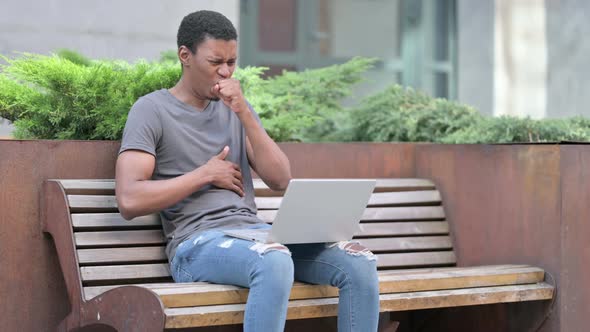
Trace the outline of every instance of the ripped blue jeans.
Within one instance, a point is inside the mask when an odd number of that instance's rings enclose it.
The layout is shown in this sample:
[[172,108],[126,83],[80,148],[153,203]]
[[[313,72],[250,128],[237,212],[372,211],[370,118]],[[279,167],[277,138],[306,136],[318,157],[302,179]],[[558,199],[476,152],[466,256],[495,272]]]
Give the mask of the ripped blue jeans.
[[[245,310],[244,331],[269,332],[284,331],[289,296],[294,279],[308,283],[331,285],[339,288],[338,323],[338,331],[353,331],[366,332],[377,331],[379,308],[379,287],[376,266],[376,256],[355,242],[343,242],[332,244],[300,244],[284,246],[280,244],[262,244],[227,236],[221,231],[214,230],[201,233],[183,242],[179,245],[171,262],[171,273],[176,282],[206,281],[214,283],[229,284],[250,288]],[[255,227],[260,228],[269,226],[264,224]]]

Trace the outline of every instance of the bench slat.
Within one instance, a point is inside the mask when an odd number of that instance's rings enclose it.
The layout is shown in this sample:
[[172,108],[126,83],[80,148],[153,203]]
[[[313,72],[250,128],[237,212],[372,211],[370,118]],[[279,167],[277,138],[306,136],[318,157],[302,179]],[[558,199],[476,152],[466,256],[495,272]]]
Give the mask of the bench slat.
[[453,251],[441,251],[439,252],[427,252],[405,253],[383,254],[377,254],[378,258],[377,264],[378,268],[393,268],[412,267],[435,266],[447,266],[456,264],[456,257]]
[[94,266],[82,267],[80,268],[81,276],[83,282],[109,281],[114,280],[136,280],[154,278],[167,278],[171,276],[168,264],[166,263],[159,263],[157,264],[125,265],[104,266],[92,267]]
[[393,220],[441,220],[445,218],[444,210],[442,206],[418,206],[414,207],[390,207],[366,208],[361,219],[365,221]]
[[[162,225],[158,214],[154,214],[135,218],[130,221],[125,220],[119,213],[71,213],[73,226],[75,230],[122,229],[134,229],[144,227],[153,227]],[[415,207],[390,207],[368,208],[363,212],[362,222],[388,221],[433,220],[441,220],[445,218],[444,212],[442,206],[419,206]],[[265,222],[272,222],[276,216],[277,210],[258,210],[258,217]]]
[[432,222],[385,222],[361,224],[362,232],[356,233],[354,237],[379,236],[383,237],[388,236],[402,236],[425,235],[442,235],[449,234],[449,227],[447,222],[434,221]]
[[445,250],[452,249],[453,245],[450,236],[427,236],[423,237],[413,237],[391,238],[374,238],[358,239],[357,241],[362,245],[374,252],[393,251],[399,252],[403,251],[430,250]]
[[436,204],[441,204],[441,197],[439,192],[435,190],[428,191],[397,192],[372,193],[368,205],[371,206],[403,205],[413,205]]
[[157,246],[155,247],[142,247],[120,248],[92,249],[81,249],[77,250],[80,265],[81,264],[93,264],[106,263],[110,264],[115,263],[151,262],[156,261],[166,261],[167,259],[164,246]]
[[[159,246],[155,247],[140,247],[118,248],[88,249],[81,249],[77,250],[80,264],[101,264],[124,263],[135,263],[159,261],[163,261],[167,260],[164,246]],[[391,238],[377,238],[361,239],[357,241],[374,252],[381,252],[385,251],[390,252],[395,251],[399,252],[404,251],[447,250],[452,248],[452,243],[449,236],[434,236],[430,237],[413,237]]]
[[[157,229],[153,230],[139,230],[80,232],[74,233],[75,242],[77,247],[87,248],[89,247],[128,246],[164,244],[166,241],[161,230]],[[445,235],[449,233],[448,222],[434,221],[432,222],[387,222],[362,224],[362,231],[356,234],[354,238],[371,237],[413,236],[422,235]]]
[[118,212],[116,199],[114,195],[67,195],[69,207],[71,212],[98,212],[102,211],[109,212]]
[[128,221],[123,218],[120,213],[73,213],[71,216],[73,226],[75,230],[96,229],[103,228],[133,228],[155,226],[161,226],[160,218],[158,214],[154,214],[138,217]]
[[[58,180],[66,192],[68,194],[113,195],[115,190],[115,181],[112,179],[66,179],[62,180]],[[374,192],[397,191],[430,190],[436,188],[432,181],[425,179],[377,179],[377,183]],[[271,196],[282,195],[282,192],[278,192],[270,190],[261,179],[253,179],[253,183],[255,190],[257,196]]]
[[376,187],[375,188],[375,192],[396,191],[408,191],[427,190],[431,190],[435,189],[435,184],[430,180],[426,179],[404,178],[394,179],[388,178],[383,179],[377,179]]
[[[522,271],[515,273],[509,273],[486,275],[471,275],[457,271],[455,275],[441,273],[404,276],[400,278],[393,278],[385,276],[380,276],[380,294],[407,292],[444,290],[466,288],[500,286],[537,283],[542,281],[543,272],[532,269],[528,271]],[[152,288],[161,298],[165,306],[169,308],[205,305],[234,304],[245,303],[248,295],[248,289],[227,285],[220,289],[211,290],[210,285],[200,285],[193,287],[184,283],[183,288],[178,287],[170,288]],[[297,282],[293,287],[290,296],[291,300],[333,297],[338,296],[338,291],[335,287],[311,285]]]
[[[440,204],[441,198],[438,191],[416,191],[414,192],[395,192],[373,193],[369,199],[368,206],[390,206],[413,205],[425,205]],[[117,203],[114,195],[68,195],[69,206],[73,212],[96,211],[117,211]],[[256,197],[255,200],[257,207],[262,210],[269,209],[278,209],[283,197]]]
[[[535,283],[543,281],[544,271],[538,268],[525,266],[508,269],[502,269],[496,266],[489,266],[477,269],[469,268],[450,268],[430,269],[426,271],[411,272],[391,271],[379,271],[380,294],[391,293],[455,289],[459,288],[508,285]],[[248,289],[236,286],[198,282],[194,283],[175,283],[141,284],[135,285],[150,289],[159,295],[166,307],[181,307],[203,305],[211,305],[245,303],[248,293]],[[319,298],[337,296],[337,288],[329,286],[321,286],[295,282],[291,292],[290,299]],[[91,286],[84,288],[85,299],[89,300],[107,291],[120,286]]]
[[[409,191],[432,190],[436,188],[432,181],[425,179],[410,179],[406,178],[400,179],[391,179],[378,179],[375,187],[374,192],[394,192]],[[266,186],[262,180],[258,179],[253,179],[254,188],[257,196],[282,196],[283,192],[272,191]]]
[[[379,270],[378,274],[385,277],[390,276],[394,277],[399,276],[403,278],[406,276],[420,275],[422,274],[429,275],[432,273],[448,273],[455,274],[457,270],[461,273],[470,273],[473,275],[487,275],[489,274],[515,272],[521,273],[522,270],[531,269],[535,272],[545,273],[542,269],[525,265],[516,265],[510,264],[508,265],[498,265],[467,267],[435,267]],[[195,282],[188,284],[159,281],[155,283],[149,283],[135,284],[143,287],[154,288],[182,288],[193,285],[215,285],[204,282]],[[106,290],[121,286],[119,285],[104,285],[102,286],[89,286],[88,289],[102,289]],[[543,279],[543,274],[538,278]],[[294,284],[298,284],[297,280]]]
[[166,243],[166,241],[161,230],[156,230],[119,231],[93,232],[78,232],[74,234],[75,242],[77,247],[104,246],[119,246],[123,245],[127,246],[140,245],[153,245]]
[[[140,279],[161,278],[170,276],[167,263],[162,263],[158,264],[111,265],[105,266],[84,266],[80,268],[83,282],[109,281],[115,284],[121,281],[126,281],[132,279]],[[407,267],[432,266],[442,266],[454,264],[456,260],[454,253],[451,251],[446,252],[430,252],[408,253],[386,254],[377,254],[378,259],[377,264],[378,267],[398,268]]]
[[[385,294],[380,295],[380,311],[402,311],[499,303],[515,302],[552,299],[553,293],[553,287],[545,283],[532,284],[473,288],[467,289],[445,290],[407,293]],[[244,304],[229,304],[227,305],[218,305],[183,308],[170,308],[165,310],[166,316],[166,328],[177,328],[207,326],[231,324],[240,324],[243,320]],[[298,319],[337,316],[338,298],[326,298],[322,299],[294,300],[289,302],[287,319]]]
[[[440,204],[441,198],[438,191],[430,190],[432,191],[395,192],[373,193],[370,198],[368,204],[369,207],[374,206],[390,206],[413,205],[425,205]],[[258,208],[262,210],[274,209],[278,209],[282,201],[282,197],[256,197],[255,201]]]
[[112,179],[82,179],[78,180],[68,179],[63,180],[58,180],[65,191],[68,195],[76,194],[83,195],[114,195],[115,189],[115,181]]
[[[445,218],[445,215],[442,206],[418,206],[414,207],[390,207],[366,208],[360,220],[367,222],[382,221],[399,221],[422,220],[441,220]],[[257,215],[262,220],[266,222],[272,222],[275,218],[278,210],[259,210]]]

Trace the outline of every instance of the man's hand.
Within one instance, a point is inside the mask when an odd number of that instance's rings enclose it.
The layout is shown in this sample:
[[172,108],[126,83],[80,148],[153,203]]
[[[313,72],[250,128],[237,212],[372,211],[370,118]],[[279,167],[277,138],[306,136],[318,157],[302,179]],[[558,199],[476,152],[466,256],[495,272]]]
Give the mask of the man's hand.
[[231,190],[243,197],[244,193],[241,170],[240,170],[239,166],[231,162],[225,160],[229,152],[229,147],[225,146],[221,153],[213,157],[203,166],[207,173],[212,178],[211,184],[219,188]]
[[212,94],[220,98],[230,109],[236,113],[239,113],[248,110],[247,104],[242,92],[239,80],[233,78],[229,78],[220,81],[214,85],[211,89]]

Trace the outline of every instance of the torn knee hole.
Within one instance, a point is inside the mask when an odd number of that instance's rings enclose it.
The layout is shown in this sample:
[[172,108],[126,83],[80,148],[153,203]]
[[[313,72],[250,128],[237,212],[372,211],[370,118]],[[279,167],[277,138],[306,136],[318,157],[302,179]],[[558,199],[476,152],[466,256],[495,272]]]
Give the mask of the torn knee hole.
[[287,247],[281,244],[277,243],[259,243],[257,242],[250,247],[251,250],[256,252],[261,256],[269,252],[270,251],[277,251],[285,253],[289,255],[291,255],[291,253]]
[[344,250],[351,252],[360,252],[364,250],[368,250],[367,248],[363,246],[356,242],[349,242],[344,245]]
[[328,246],[333,247],[337,246],[339,249],[343,250],[347,253],[354,256],[364,256],[371,260],[375,260],[378,258],[370,250],[359,243],[355,241],[341,241]]

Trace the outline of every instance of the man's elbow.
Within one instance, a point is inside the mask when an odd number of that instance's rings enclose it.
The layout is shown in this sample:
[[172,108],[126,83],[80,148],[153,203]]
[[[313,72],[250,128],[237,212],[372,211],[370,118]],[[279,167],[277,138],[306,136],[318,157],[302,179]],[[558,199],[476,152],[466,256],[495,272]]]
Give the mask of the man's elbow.
[[118,208],[121,215],[125,220],[131,220],[136,217],[139,216],[137,209],[134,204],[132,199],[124,195],[118,195],[116,196]]
[[271,189],[275,191],[282,191],[286,190],[289,183],[291,179],[292,179],[290,173],[289,175],[284,177],[279,180],[274,182],[273,184],[269,186],[270,188]]
[[121,215],[125,220],[130,221],[136,217],[137,216],[130,211],[122,209],[119,209]]

